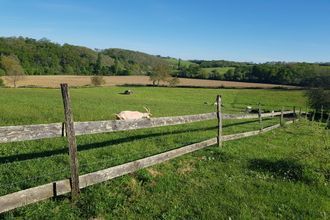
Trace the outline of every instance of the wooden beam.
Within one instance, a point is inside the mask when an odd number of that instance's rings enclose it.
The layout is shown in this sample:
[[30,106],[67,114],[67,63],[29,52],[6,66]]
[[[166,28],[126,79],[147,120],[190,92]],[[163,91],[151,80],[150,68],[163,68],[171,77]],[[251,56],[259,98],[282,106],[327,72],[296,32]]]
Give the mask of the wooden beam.
[[263,129],[262,116],[260,104],[259,102],[258,107],[258,116],[259,120],[260,130],[262,130]]
[[71,101],[68,86],[67,84],[61,84],[61,89],[64,108],[65,122],[66,131],[68,143],[69,153],[70,158],[71,184],[71,191],[72,199],[76,199],[79,193],[79,174],[78,167],[77,148],[73,118],[72,108],[71,105]]
[[[167,161],[174,158],[217,144],[217,138],[211,138],[211,139],[176,149],[127,163],[102,170],[80,176],[79,179],[80,185],[80,189],[115,178],[138,170],[144,168]],[[56,196],[65,194],[71,191],[70,181],[66,179],[31,188],[5,195],[0,197],[0,213],[1,213],[20,207],[50,198]],[[256,135],[267,132],[281,126],[279,124],[262,129],[263,131],[260,130],[222,136],[222,140],[225,141],[235,140]],[[286,124],[292,123],[292,121],[288,121]]]
[[[76,136],[81,135],[93,134],[120,131],[167,126],[184,124],[208,120],[213,120],[217,118],[215,111],[214,113],[169,117],[164,117],[147,119],[133,120],[122,121],[118,120],[97,121],[83,122],[74,122]],[[35,140],[48,138],[63,137],[62,127],[62,123],[54,123],[52,124],[26,125],[20,126],[10,126],[0,127],[0,143],[6,143],[20,141]],[[258,118],[258,114],[222,114],[222,120],[247,119],[253,119]],[[268,117],[281,115],[280,111],[273,113],[266,113],[262,114],[262,117]],[[286,111],[282,114],[291,114],[293,111]]]
[[218,128],[217,141],[218,147],[222,147],[222,115],[221,108],[222,102],[221,97],[219,94],[216,99],[217,105],[217,114],[218,124]]

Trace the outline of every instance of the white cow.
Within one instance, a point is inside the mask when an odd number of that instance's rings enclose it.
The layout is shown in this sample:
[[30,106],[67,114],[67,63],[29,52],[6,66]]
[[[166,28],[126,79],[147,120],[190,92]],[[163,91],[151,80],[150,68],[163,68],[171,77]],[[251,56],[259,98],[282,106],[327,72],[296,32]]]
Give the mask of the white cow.
[[144,113],[137,111],[123,111],[117,114],[116,113],[116,118],[120,120],[134,120],[138,119],[147,118],[149,119],[151,116],[150,109],[149,109],[145,107],[144,108],[146,111],[146,113]]

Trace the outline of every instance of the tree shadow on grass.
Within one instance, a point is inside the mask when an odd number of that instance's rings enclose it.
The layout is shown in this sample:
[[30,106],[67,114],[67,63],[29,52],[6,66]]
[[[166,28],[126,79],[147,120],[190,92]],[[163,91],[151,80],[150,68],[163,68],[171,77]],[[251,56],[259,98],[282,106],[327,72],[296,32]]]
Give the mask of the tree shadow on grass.
[[[177,134],[181,134],[187,132],[191,132],[206,131],[213,130],[217,129],[217,126],[210,126],[205,128],[189,129],[182,129],[174,131],[164,132],[150,133],[125,137],[113,140],[99,142],[93,143],[88,144],[78,145],[78,151],[84,151],[92,149],[100,148],[105,147],[112,147],[112,146],[133,141],[156,137]],[[33,159],[41,158],[58,155],[63,154],[67,154],[69,150],[65,147],[66,148],[56,149],[40,152],[35,152],[13,155],[0,157],[0,164],[23,161]],[[237,122],[225,125],[222,127],[230,127],[238,125],[253,123],[259,120],[252,120],[254,121]]]
[[295,161],[287,159],[283,159],[275,161],[273,161],[265,159],[254,159],[249,161],[249,163],[248,167],[250,170],[272,174],[276,178],[288,181],[310,183],[310,179],[305,177],[303,171],[304,167],[300,164]]

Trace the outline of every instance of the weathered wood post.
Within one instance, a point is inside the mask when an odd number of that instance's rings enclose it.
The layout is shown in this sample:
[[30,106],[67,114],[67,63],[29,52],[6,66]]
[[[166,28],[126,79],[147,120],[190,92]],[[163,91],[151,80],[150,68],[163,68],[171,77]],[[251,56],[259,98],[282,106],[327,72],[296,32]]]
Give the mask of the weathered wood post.
[[284,109],[282,106],[281,111],[280,122],[280,126],[283,126],[284,120],[283,122],[284,118],[284,112],[283,114],[284,110]]
[[218,130],[217,141],[218,147],[222,147],[222,115],[221,108],[222,102],[221,95],[218,95],[216,100],[217,104],[217,112],[218,126]]
[[296,108],[297,107],[293,106],[293,123],[295,123],[296,115]]
[[299,110],[298,119],[300,120],[301,119],[302,109],[300,106]]
[[311,119],[313,123],[314,122],[316,111],[314,108],[312,117]]
[[321,124],[323,120],[323,115],[324,111],[323,106],[322,104],[321,109],[320,122]]
[[70,160],[71,180],[71,195],[73,200],[76,199],[79,193],[79,175],[78,168],[77,147],[75,133],[74,125],[73,116],[70,97],[67,84],[61,84],[61,89],[64,108],[65,119],[65,123],[67,136],[69,151]]
[[260,129],[261,132],[263,129],[262,117],[261,112],[260,103],[258,103],[258,114]]

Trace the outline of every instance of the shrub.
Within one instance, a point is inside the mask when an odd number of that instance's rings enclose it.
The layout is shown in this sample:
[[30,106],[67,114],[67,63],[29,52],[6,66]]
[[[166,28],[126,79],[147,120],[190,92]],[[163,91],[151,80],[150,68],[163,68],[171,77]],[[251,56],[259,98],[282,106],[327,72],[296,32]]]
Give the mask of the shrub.
[[4,85],[4,83],[2,79],[0,77],[0,87],[3,87]]
[[171,78],[168,82],[170,87],[174,87],[178,85],[180,82],[179,78],[175,77]]
[[92,76],[91,79],[91,84],[94,86],[100,86],[105,84],[105,80],[104,80],[103,76]]

